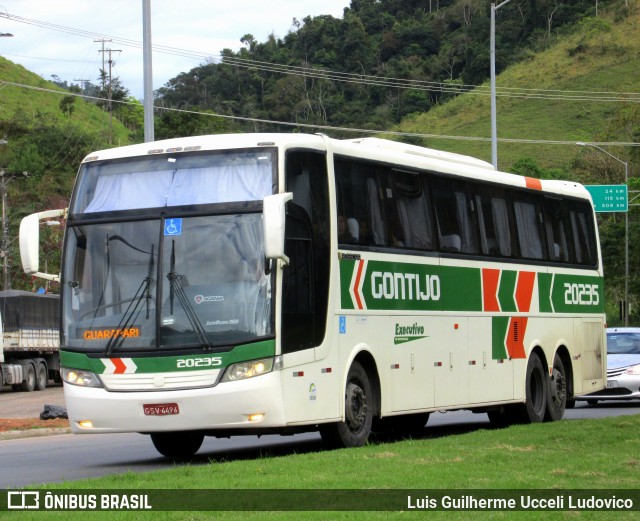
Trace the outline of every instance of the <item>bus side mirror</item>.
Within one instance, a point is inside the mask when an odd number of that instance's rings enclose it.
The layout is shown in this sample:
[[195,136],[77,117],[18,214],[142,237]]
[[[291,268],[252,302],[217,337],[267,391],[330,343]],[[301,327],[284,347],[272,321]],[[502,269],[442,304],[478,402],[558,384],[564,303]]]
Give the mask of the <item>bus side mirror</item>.
[[58,282],[60,281],[60,275],[55,275],[39,272],[39,251],[40,247],[39,232],[40,223],[44,221],[52,225],[60,225],[60,223],[48,220],[58,217],[66,218],[67,209],[58,209],[35,213],[23,218],[20,224],[19,239],[20,253],[23,269],[26,274],[45,279]]
[[267,196],[263,199],[263,226],[265,257],[268,259],[280,259],[285,266],[289,263],[289,258],[284,254],[285,232],[285,221],[286,217],[285,210],[285,204],[294,198],[292,193],[283,193]]

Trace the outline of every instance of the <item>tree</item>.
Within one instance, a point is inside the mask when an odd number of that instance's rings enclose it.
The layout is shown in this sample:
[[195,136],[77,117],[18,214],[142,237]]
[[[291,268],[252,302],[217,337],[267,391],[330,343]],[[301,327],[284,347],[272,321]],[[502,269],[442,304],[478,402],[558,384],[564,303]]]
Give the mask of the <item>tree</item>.
[[75,106],[76,96],[64,96],[61,100],[59,104],[59,108],[67,117],[71,116],[75,110]]

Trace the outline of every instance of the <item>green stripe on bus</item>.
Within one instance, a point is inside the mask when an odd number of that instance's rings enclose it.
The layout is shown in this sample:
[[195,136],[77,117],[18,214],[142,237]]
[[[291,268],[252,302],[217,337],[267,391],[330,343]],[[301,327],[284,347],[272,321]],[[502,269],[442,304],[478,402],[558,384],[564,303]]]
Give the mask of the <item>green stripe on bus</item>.
[[543,273],[538,273],[538,278],[539,309],[542,313],[553,313],[553,308],[551,300],[551,287],[553,278],[553,274]]
[[[371,260],[367,261],[361,260],[342,259],[340,263],[341,303],[342,309],[349,310],[358,309],[381,310],[483,312],[482,268],[432,265]],[[515,296],[518,283],[518,275],[525,271],[501,270],[497,295],[501,312],[554,313],[591,313],[596,314],[604,312],[604,286],[602,277],[592,276],[537,273],[539,310],[534,307],[519,311]],[[519,288],[526,291],[526,285]]]
[[[126,352],[118,351],[105,358],[116,359],[132,359],[136,367],[135,373],[181,372],[199,370],[210,368],[224,368],[234,363],[275,356],[275,341],[270,339],[265,341],[236,346],[231,351],[218,353],[212,352],[175,356],[155,356],[130,358]],[[85,354],[61,350],[60,355],[61,366],[68,368],[88,370],[101,375],[107,368],[100,358],[90,358]],[[205,358],[219,358],[221,362],[214,367],[191,364],[178,364],[178,360],[196,360]]]
[[498,317],[492,317],[492,359],[497,360],[508,358],[506,347],[506,337],[510,318],[506,316],[500,316]]
[[503,270],[501,274],[500,283],[498,293],[498,297],[502,312],[516,312],[517,308],[515,300],[515,291],[517,276],[517,271]]

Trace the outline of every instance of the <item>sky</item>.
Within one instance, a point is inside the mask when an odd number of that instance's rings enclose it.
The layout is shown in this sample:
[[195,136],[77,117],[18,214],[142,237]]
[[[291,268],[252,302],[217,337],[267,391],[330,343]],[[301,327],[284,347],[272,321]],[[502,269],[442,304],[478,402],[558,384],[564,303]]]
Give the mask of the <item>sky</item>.
[[[96,85],[100,83],[99,72],[103,65],[103,55],[107,61],[109,52],[101,52],[103,45],[99,40],[113,40],[104,43],[104,50],[112,49],[111,57],[115,64],[111,72],[134,97],[142,100],[144,91],[143,66],[143,0],[0,0],[0,34],[13,34],[0,39],[0,55],[51,81],[53,75],[70,84],[80,84],[80,80],[89,80]],[[151,0],[151,30],[153,46],[170,47],[170,53],[154,49],[152,58],[154,91],[163,86],[168,80],[205,62],[207,57],[218,58],[221,50],[227,47],[235,51],[242,47],[241,38],[249,32],[259,42],[264,42],[271,33],[282,39],[293,29],[293,18],[301,20],[307,16],[331,15],[340,19],[351,0],[238,0],[232,1],[190,0]]]

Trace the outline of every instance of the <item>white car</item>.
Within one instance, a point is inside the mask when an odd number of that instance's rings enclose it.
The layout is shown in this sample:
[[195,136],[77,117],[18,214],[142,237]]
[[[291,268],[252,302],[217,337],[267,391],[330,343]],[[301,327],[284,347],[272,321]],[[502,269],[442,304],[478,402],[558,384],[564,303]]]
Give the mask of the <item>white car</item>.
[[617,400],[640,399],[640,328],[636,327],[608,328],[606,332],[607,342],[607,387],[600,391],[588,395],[578,396],[575,400],[586,400],[590,405],[594,405],[601,400]]

